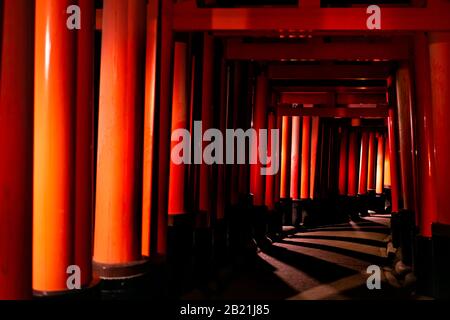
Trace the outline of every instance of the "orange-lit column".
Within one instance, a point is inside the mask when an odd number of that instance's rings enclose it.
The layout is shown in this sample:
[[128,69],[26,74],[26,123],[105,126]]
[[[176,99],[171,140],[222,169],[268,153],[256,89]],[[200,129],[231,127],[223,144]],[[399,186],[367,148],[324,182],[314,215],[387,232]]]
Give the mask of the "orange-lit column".
[[416,114],[416,127],[418,154],[417,158],[418,168],[418,190],[417,194],[419,207],[419,222],[421,235],[427,237],[431,237],[431,224],[437,220],[437,199],[435,189],[435,156],[434,152],[435,146],[435,142],[433,138],[433,116],[430,81],[430,61],[427,36],[423,33],[417,33],[415,39],[415,61],[415,78]]
[[292,117],[291,149],[290,174],[290,198],[295,199],[299,199],[299,190],[300,192],[299,183],[299,168],[301,164],[299,163],[300,157],[300,148],[301,144],[300,137],[301,117],[299,116]]
[[[265,185],[265,204],[269,210],[275,210],[275,186],[276,174],[274,175],[267,175]],[[272,161],[275,161],[275,154],[278,152],[272,144],[271,134],[271,130],[276,128],[277,124],[277,119],[276,115],[272,112],[268,113],[268,155],[271,157]],[[268,166],[273,165],[271,162]]]
[[391,187],[391,178],[390,169],[391,171],[390,164],[389,139],[385,139],[385,144],[384,163],[384,188],[390,189]]
[[357,132],[353,130],[349,135],[348,160],[348,183],[347,196],[356,196],[357,192],[357,147],[358,149],[357,142]]
[[81,29],[77,31],[78,38],[77,41],[77,64],[84,67],[77,68],[76,133],[76,144],[75,205],[75,263],[82,270],[81,277],[81,282],[82,286],[88,286],[92,280],[92,238],[93,226],[92,222],[94,210],[93,192],[94,190],[94,47],[95,25],[95,5],[93,1],[89,0],[79,0],[78,4],[83,15]]
[[310,173],[310,198],[313,199],[315,198],[315,186],[316,179],[317,157],[318,140],[319,134],[319,124],[320,118],[318,117],[312,117],[311,140],[311,150]]
[[361,142],[360,162],[359,167],[359,179],[358,194],[361,195],[365,195],[367,192],[368,160],[368,154],[369,144],[368,146],[369,138],[369,134],[366,130],[362,133]]
[[67,268],[74,263],[74,229],[75,173],[76,91],[77,78],[75,74],[76,56],[76,33],[65,27],[67,18],[66,9],[72,2],[68,0],[41,0],[36,2],[35,38],[35,102],[34,125],[34,174],[33,197],[33,289],[39,292],[51,292],[67,290]]
[[378,194],[382,194],[384,185],[383,181],[384,177],[384,163],[385,165],[384,157],[384,153],[385,149],[384,144],[384,136],[380,134],[377,139],[378,143],[377,161],[376,178],[376,193]]
[[153,150],[155,130],[155,104],[156,82],[156,71],[158,28],[158,20],[159,0],[151,0],[147,6],[147,31],[145,79],[145,95],[144,128],[143,170],[142,191],[142,222],[141,251],[142,255],[149,257],[151,254],[151,225],[152,199],[153,163]]
[[397,146],[394,123],[395,119],[395,113],[393,109],[389,109],[388,124],[388,130],[389,148],[391,183],[391,198],[392,212],[396,213],[399,209],[399,192],[400,188],[398,175],[397,154],[398,156]]
[[309,176],[310,162],[310,157],[311,135],[311,116],[303,116],[302,122],[302,149],[301,172],[301,184],[300,197],[302,200],[309,199],[310,193],[309,195],[310,174]]
[[[255,103],[253,113],[253,128],[256,130],[258,138],[259,136],[259,130],[267,128],[267,112],[268,94],[267,90],[268,84],[268,80],[264,73],[261,73],[257,78]],[[259,142],[259,138],[254,147],[257,155],[257,164],[251,164],[250,169],[250,191],[254,197],[253,205],[257,206],[263,206],[264,204],[265,177],[261,173],[261,163],[259,157],[259,152],[258,148]]]
[[[212,36],[206,33],[204,34],[203,49],[202,100],[202,113],[201,115],[203,132],[213,127],[214,114],[213,103],[213,78],[214,72],[213,68],[214,50],[214,41]],[[213,166],[203,163],[200,165],[200,182],[199,207],[201,224],[205,223],[209,225],[211,221],[212,207],[212,197],[214,196],[211,191],[213,184]],[[203,142],[203,147],[207,146],[210,142]]]
[[282,116],[282,134],[281,157],[281,166],[280,189],[280,199],[290,199],[290,175],[291,145],[291,118],[287,116]]
[[[187,44],[182,42],[175,42],[174,51],[173,91],[172,102],[172,132],[178,129],[187,129],[188,121],[187,87],[187,79],[186,74],[187,68],[186,64],[187,56]],[[169,215],[173,215],[186,213],[186,184],[185,180],[186,174],[186,164],[176,164],[171,159],[170,164],[169,197],[168,210]],[[179,141],[172,141],[172,150],[180,142]],[[177,156],[184,156],[183,154]]]
[[343,128],[341,128],[340,150],[339,165],[339,178],[338,187],[339,195],[343,196],[347,195],[347,182],[348,176],[347,172],[348,166],[347,159],[348,161],[348,133],[347,129]]
[[443,32],[441,33],[431,33],[429,37],[430,67],[432,104],[433,109],[433,124],[435,148],[436,169],[436,186],[435,190],[437,197],[437,222],[450,225],[450,203],[448,198],[450,193],[449,183],[450,179],[450,143],[448,138],[450,115],[449,109],[450,103],[450,32]]
[[158,141],[157,146],[153,151],[153,189],[152,193],[156,201],[152,205],[152,217],[156,217],[156,237],[151,237],[157,239],[156,244],[151,242],[152,248],[152,254],[163,255],[167,254],[168,207],[168,194],[169,188],[171,133],[172,105],[171,101],[172,95],[172,85],[173,39],[173,1],[161,1],[161,16],[158,57],[159,84],[157,96],[159,97],[158,114],[158,132],[157,137]]
[[103,19],[102,53],[100,83],[98,156],[97,161],[97,183],[94,252],[94,261],[98,266],[121,265],[140,260],[141,254],[137,214],[140,206],[138,185],[141,159],[140,148],[140,124],[143,114],[144,83],[146,10],[146,0],[106,0],[104,4]]
[[3,2],[2,20],[0,22],[0,54],[0,147],[2,151],[0,159],[0,300],[12,299],[14,300],[31,298],[32,258],[32,244],[31,240],[32,220],[32,185],[33,143],[33,59],[34,11],[28,0],[8,0]]
[[371,131],[369,134],[368,147],[368,152],[367,183],[367,189],[368,191],[373,190],[375,190],[375,163],[376,159],[375,140],[375,133]]

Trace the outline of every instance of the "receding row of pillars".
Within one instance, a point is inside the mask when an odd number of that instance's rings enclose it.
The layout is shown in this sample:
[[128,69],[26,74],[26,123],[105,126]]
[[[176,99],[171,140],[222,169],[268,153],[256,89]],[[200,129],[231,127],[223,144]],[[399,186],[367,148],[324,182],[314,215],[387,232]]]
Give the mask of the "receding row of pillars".
[[[263,76],[257,77],[253,117],[253,128],[282,128],[280,176],[259,176],[259,165],[242,165],[220,170],[205,164],[193,170],[170,165],[171,129],[191,125],[193,117],[192,88],[189,84],[193,77],[202,78],[201,113],[204,129],[212,127],[215,121],[213,90],[216,83],[213,71],[214,41],[210,35],[204,34],[202,54],[192,58],[184,43],[173,41],[171,1],[104,0],[100,88],[97,167],[94,171],[94,50],[95,10],[93,0],[78,0],[83,13],[83,28],[77,31],[65,29],[69,0],[39,0],[31,7],[28,0],[7,0],[2,2],[0,94],[0,200],[0,299],[30,298],[33,290],[42,293],[66,291],[67,266],[78,265],[82,271],[82,286],[89,286],[92,280],[92,258],[96,267],[127,265],[142,259],[167,254],[168,213],[179,214],[186,210],[183,194],[191,186],[197,190],[199,225],[210,225],[215,204],[226,203],[223,194],[228,193],[231,205],[237,203],[239,195],[251,191],[254,196],[254,205],[272,208],[279,199],[297,195],[301,198],[313,198],[315,168],[310,164],[315,162],[319,125],[318,119],[307,117],[278,117],[267,111],[267,79]],[[422,235],[431,237],[431,222],[450,224],[448,193],[450,146],[447,137],[447,123],[450,119],[450,33],[417,33],[415,50],[414,84],[411,75],[399,73],[396,79],[409,78],[410,88],[397,87],[398,115],[390,109],[387,135],[362,135],[361,144],[351,131],[348,137],[348,150],[357,150],[359,146],[371,161],[359,167],[359,173],[368,171],[357,179],[356,152],[340,153],[340,159],[347,157],[347,185],[341,187],[356,193],[390,182],[392,193],[392,211],[397,212],[401,204],[416,207]],[[229,117],[219,115],[221,127],[240,127],[239,95],[233,94],[226,103],[234,105]],[[221,85],[238,92],[243,81],[242,70],[235,68],[233,84]],[[227,192],[214,192],[216,198],[211,198],[211,190],[224,187],[225,180],[229,183]],[[301,150],[295,150],[294,138],[300,143],[300,122],[302,122]],[[188,58],[192,66],[190,79],[185,71]],[[417,173],[417,178],[411,181],[405,168]],[[193,172],[193,186],[182,182]],[[370,174],[375,159],[377,177]]]

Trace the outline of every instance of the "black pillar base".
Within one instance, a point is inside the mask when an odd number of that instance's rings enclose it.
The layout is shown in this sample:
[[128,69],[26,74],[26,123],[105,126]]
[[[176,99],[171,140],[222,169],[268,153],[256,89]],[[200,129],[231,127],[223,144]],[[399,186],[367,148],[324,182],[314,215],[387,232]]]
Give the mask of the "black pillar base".
[[432,226],[432,258],[434,282],[434,296],[439,299],[450,299],[450,225],[435,223]]
[[433,258],[432,249],[432,239],[427,237],[417,236],[416,239],[416,252],[414,266],[414,270],[417,280],[417,293],[421,295],[429,296],[433,296],[433,269],[432,262]]

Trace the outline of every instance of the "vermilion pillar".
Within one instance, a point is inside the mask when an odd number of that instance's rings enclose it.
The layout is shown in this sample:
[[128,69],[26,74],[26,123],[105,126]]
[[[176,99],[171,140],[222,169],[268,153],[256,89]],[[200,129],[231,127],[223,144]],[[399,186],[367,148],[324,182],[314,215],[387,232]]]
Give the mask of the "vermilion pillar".
[[368,152],[367,183],[367,190],[375,190],[375,167],[376,169],[375,163],[376,159],[375,140],[375,133],[370,131],[369,136],[368,148]]
[[358,149],[357,142],[357,131],[352,131],[349,136],[348,159],[348,183],[347,196],[356,196],[357,192],[357,147]]
[[31,297],[32,259],[32,187],[33,145],[33,63],[34,8],[28,0],[8,0],[3,2],[3,18],[0,24],[1,39],[0,50],[0,147],[2,151],[0,158],[0,289],[0,300],[11,299],[26,299]]
[[319,128],[319,124],[320,118],[318,117],[312,117],[311,140],[311,149],[310,172],[310,198],[314,200],[315,194],[316,171],[317,163],[317,150],[318,146]]
[[[173,85],[172,108],[172,132],[178,129],[187,129],[188,121],[187,85],[187,79],[186,74],[187,68],[186,64],[187,60],[187,44],[182,42],[175,42],[174,57]],[[169,214],[181,214],[186,213],[186,183],[185,179],[186,175],[186,164],[177,164],[171,161],[170,166],[169,196],[168,211]],[[172,150],[180,142],[178,141],[172,141]],[[181,157],[184,154],[177,154]]]
[[280,198],[285,199],[290,198],[290,175],[291,145],[291,118],[287,116],[282,116],[282,134],[281,157],[281,166],[280,189]]
[[95,231],[94,250],[94,260],[97,264],[106,265],[128,264],[141,258],[138,217],[139,203],[139,190],[141,153],[140,152],[140,124],[143,114],[144,64],[146,16],[146,0],[141,0],[104,0],[103,20],[102,53],[100,83],[99,121]]
[[401,64],[397,71],[396,78],[397,105],[398,115],[399,143],[400,151],[401,175],[403,206],[406,209],[414,209],[416,200],[414,187],[415,185],[415,164],[414,141],[412,137],[413,123],[412,117],[413,113],[412,109],[411,82],[409,68],[407,64]]
[[437,199],[435,189],[435,142],[433,138],[433,115],[431,95],[429,53],[427,36],[423,33],[418,33],[415,38],[415,61],[415,77],[416,115],[416,127],[418,154],[417,158],[418,168],[418,190],[417,194],[419,207],[419,222],[421,235],[431,238],[431,224],[437,220]]
[[367,180],[368,164],[369,134],[366,130],[362,133],[361,142],[360,162],[359,165],[359,175],[358,194],[363,195],[367,194]]
[[[202,112],[201,116],[202,122],[202,127],[204,132],[213,127],[214,114],[213,103],[213,73],[214,44],[213,37],[205,33],[204,35],[203,48],[202,93]],[[211,192],[213,183],[213,175],[212,166],[204,163],[200,167],[200,192],[199,209],[201,214],[207,214],[207,216],[202,216],[203,221],[209,224],[212,207],[212,196]],[[204,148],[210,143],[204,142]]]
[[68,0],[41,0],[36,2],[35,61],[35,103],[34,126],[34,169],[33,202],[33,289],[40,292],[66,291],[67,268],[74,263],[74,230],[75,170],[76,92],[77,78],[75,73],[76,59],[76,33],[65,27],[67,18],[66,9],[72,3]]
[[384,188],[386,188],[390,189],[391,187],[391,178],[390,169],[391,171],[390,162],[390,154],[389,139],[385,139],[385,151],[384,156],[385,154],[384,161]]
[[152,253],[159,255],[165,255],[167,251],[168,208],[169,175],[170,171],[171,122],[172,116],[171,100],[172,96],[172,80],[173,44],[173,1],[161,1],[161,13],[160,32],[158,53],[159,75],[158,89],[159,105],[157,106],[158,112],[158,139],[157,148],[154,148],[153,156],[153,160],[156,165],[153,166],[153,190],[152,217],[155,217],[156,223],[157,238],[156,245],[152,243]]
[[[256,130],[258,138],[260,129],[267,129],[267,106],[268,94],[267,90],[268,84],[268,78],[262,73],[257,77],[256,92],[255,102],[253,116],[253,128]],[[265,177],[261,173],[261,163],[258,155],[257,164],[251,164],[250,169],[250,191],[254,197],[254,206],[260,206],[264,205]],[[259,144],[259,137],[254,150],[259,154],[258,146]]]
[[304,116],[302,120],[303,123],[302,128],[302,149],[301,172],[301,182],[300,199],[309,199],[309,191],[310,177],[309,173],[310,165],[310,158],[311,136],[311,116]]
[[92,280],[92,243],[94,203],[93,195],[94,187],[94,48],[95,26],[95,5],[93,1],[89,0],[79,0],[78,3],[82,13],[81,29],[77,31],[77,64],[84,67],[77,68],[76,126],[76,167],[75,182],[76,186],[75,191],[75,263],[82,270],[81,277],[81,282],[82,286],[88,286]]
[[[274,175],[267,175],[265,185],[265,204],[269,210],[275,210],[275,186],[276,174]],[[276,124],[277,119],[276,115],[271,111],[268,115],[268,121],[267,119],[268,127],[268,134],[269,132],[268,139],[268,155],[271,157],[272,161],[275,161],[274,155],[278,152],[272,144],[271,134],[271,130],[277,128],[277,122]],[[268,165],[273,167],[273,163],[269,163]]]
[[301,143],[300,138],[301,116],[293,116],[292,119],[291,149],[290,173],[290,197],[293,199],[299,199],[299,167],[302,165],[299,163],[300,157],[300,149]]
[[338,187],[339,195],[343,196],[348,194],[347,193],[347,182],[348,176],[347,172],[348,166],[347,159],[348,161],[348,132],[346,129],[342,128],[341,129],[340,145],[339,168],[339,178]]
[[158,20],[159,0],[151,0],[147,6],[147,31],[145,79],[145,95],[144,128],[143,170],[142,191],[142,224],[141,251],[142,255],[147,257],[151,255],[150,242],[151,244],[151,223],[152,197],[153,163],[153,150],[155,130],[155,108],[156,76],[157,47],[158,31]]
[[435,192],[437,196],[437,222],[444,224],[450,224],[450,204],[449,197],[450,191],[449,187],[450,175],[450,143],[448,137],[450,114],[449,108],[450,104],[450,32],[444,32],[440,33],[434,33],[430,34],[429,42],[430,62],[431,88],[433,115],[433,123],[436,163],[436,185]]
[[383,181],[384,177],[384,153],[385,149],[384,144],[384,136],[380,134],[377,139],[378,141],[377,145],[378,145],[377,159],[376,180],[376,193],[378,194],[382,194],[384,185]]
[[397,144],[396,140],[394,123],[395,119],[395,113],[393,109],[390,109],[388,119],[388,137],[389,141],[390,163],[391,185],[391,196],[392,212],[398,212],[399,208],[399,200],[400,188],[398,175],[397,154]]

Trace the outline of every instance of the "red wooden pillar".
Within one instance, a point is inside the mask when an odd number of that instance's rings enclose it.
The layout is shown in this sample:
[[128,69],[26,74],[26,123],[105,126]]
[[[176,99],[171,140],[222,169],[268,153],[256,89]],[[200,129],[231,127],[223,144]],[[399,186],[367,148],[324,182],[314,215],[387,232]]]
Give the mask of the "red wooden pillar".
[[81,29],[77,31],[78,38],[77,41],[77,64],[84,67],[77,68],[76,132],[76,140],[75,209],[75,264],[81,268],[81,282],[82,286],[88,286],[92,280],[92,240],[93,226],[92,222],[94,210],[94,201],[93,197],[94,191],[94,48],[95,26],[95,5],[93,1],[89,0],[79,0],[78,3],[82,13]]
[[348,183],[347,196],[356,196],[357,192],[357,136],[357,132],[353,130],[349,135],[348,160]]
[[[186,64],[187,60],[187,44],[182,42],[175,42],[174,55],[173,87],[172,106],[172,132],[178,129],[187,129],[188,121],[187,87],[187,78],[186,74],[187,68]],[[185,179],[186,175],[186,164],[176,164],[171,159],[170,164],[169,197],[168,208],[169,215],[174,215],[186,213],[186,183]],[[172,141],[172,148],[179,144],[179,140],[175,141]]]
[[293,116],[292,119],[291,147],[290,176],[290,198],[295,199],[299,199],[299,190],[300,192],[299,183],[299,167],[301,166],[300,159],[300,150],[301,142],[300,138],[301,116]]
[[390,109],[388,119],[388,132],[390,160],[391,187],[391,196],[392,212],[396,213],[399,209],[399,199],[400,187],[398,178],[397,151],[397,144],[396,140],[394,122],[395,124],[395,113],[393,109]]
[[384,136],[380,134],[377,139],[378,141],[377,145],[378,145],[377,159],[376,180],[376,192],[377,194],[381,194],[383,193],[384,181],[383,183],[384,175],[384,163],[385,165],[384,156],[385,149],[384,142]]
[[139,124],[143,115],[144,52],[145,48],[146,0],[107,0],[104,2],[103,17],[102,55],[100,82],[99,125],[95,230],[94,251],[94,261],[99,265],[121,265],[140,260],[141,252],[137,217],[139,194],[138,188],[140,155],[140,135]]
[[436,186],[435,190],[437,198],[437,222],[444,224],[450,224],[450,204],[449,199],[450,190],[449,186],[450,176],[450,143],[448,138],[450,115],[449,107],[450,105],[450,32],[430,33],[429,43],[430,61],[431,87],[433,118],[433,123],[436,163]]
[[389,139],[385,139],[384,167],[384,188],[390,189],[391,187],[391,176],[390,169],[391,171],[390,162],[390,154]]
[[309,173],[310,165],[310,158],[311,136],[311,116],[303,116],[302,123],[303,121],[302,130],[302,150],[301,173],[301,184],[300,197],[302,200],[309,199],[309,191],[310,177]]
[[339,178],[338,187],[339,195],[343,196],[347,195],[347,187],[348,173],[347,175],[348,165],[347,161],[348,159],[348,133],[347,129],[341,128],[340,146],[339,169]]
[[76,58],[76,32],[65,27],[67,18],[66,9],[72,2],[68,0],[41,0],[36,2],[35,61],[35,106],[34,129],[34,169],[33,202],[33,289],[40,292],[66,291],[67,268],[74,263],[74,230],[75,170],[76,94],[77,79],[75,74]]
[[[202,88],[202,113],[201,115],[203,132],[213,127],[214,112],[213,105],[213,70],[214,48],[214,44],[213,37],[205,33],[204,35],[203,48],[203,65]],[[203,163],[200,165],[200,180],[199,209],[201,216],[202,224],[205,223],[209,225],[211,221],[212,207],[212,194],[211,192],[213,184],[213,166]],[[209,143],[203,141],[203,147],[206,147]]]
[[318,143],[320,118],[315,116],[316,117],[312,117],[311,140],[311,149],[310,172],[310,198],[313,199],[315,198],[315,189],[316,189],[315,185],[316,179],[317,157],[317,153]]
[[361,195],[365,195],[367,192],[367,186],[368,168],[368,164],[369,134],[366,130],[362,133],[361,142],[360,160],[359,169],[359,177],[358,194]]
[[[267,175],[265,185],[265,204],[269,210],[275,210],[275,186],[276,174],[274,175]],[[273,163],[275,160],[275,153],[278,153],[278,150],[276,150],[274,145],[272,145],[271,130],[276,129],[277,123],[276,124],[277,119],[274,113],[270,112],[268,115],[268,154],[271,158]],[[267,165],[272,166],[275,164],[271,163]]]
[[418,190],[417,194],[419,206],[419,222],[421,235],[431,238],[431,224],[437,220],[437,199],[435,189],[435,156],[434,152],[435,146],[435,142],[433,138],[433,115],[431,95],[429,53],[427,36],[423,33],[418,33],[415,38],[415,78],[416,114],[416,133],[418,141],[418,154],[417,158],[418,168]]
[[369,135],[368,148],[368,152],[367,183],[367,190],[369,191],[371,190],[375,190],[375,163],[376,159],[375,142],[375,133],[370,131]]
[[282,116],[282,135],[281,158],[281,167],[280,194],[280,198],[285,199],[290,199],[290,175],[291,145],[291,118],[287,116]]
[[28,0],[8,0],[3,2],[3,18],[0,22],[1,41],[0,48],[0,146],[2,153],[0,157],[0,287],[0,300],[13,299],[26,299],[31,298],[32,258],[32,185],[33,143],[33,59],[34,11]]
[[158,93],[159,98],[158,113],[158,131],[156,135],[158,140],[158,147],[153,150],[153,160],[154,164],[152,173],[153,177],[153,189],[154,199],[156,203],[152,203],[152,216],[156,217],[157,225],[156,227],[157,233],[156,237],[151,238],[156,240],[156,245],[151,243],[152,253],[159,255],[165,255],[167,252],[168,209],[169,176],[170,172],[171,121],[172,117],[171,99],[172,97],[172,73],[173,51],[173,32],[172,28],[173,20],[173,1],[161,1],[160,29],[159,54],[158,56],[159,72],[158,76],[159,80]]
[[264,204],[265,177],[261,173],[261,163],[259,157],[259,152],[258,148],[259,144],[259,131],[262,129],[266,129],[267,123],[268,84],[268,80],[264,73],[262,73],[257,77],[255,102],[253,116],[253,129],[255,129],[258,138],[254,147],[257,155],[257,164],[250,164],[250,191],[254,197],[253,205],[257,206],[263,206]]
[[408,64],[401,64],[396,74],[396,84],[398,120],[400,156],[401,170],[401,178],[403,205],[403,209],[414,209],[416,200],[415,195],[415,163],[414,141],[412,137],[413,123],[412,116],[413,116],[411,96],[411,82],[409,68]]
[[158,20],[159,0],[151,0],[147,6],[147,27],[145,81],[145,92],[144,131],[143,168],[142,193],[142,222],[141,251],[142,255],[149,257],[151,254],[151,225],[152,197],[153,163],[153,146],[155,141],[154,137],[155,133],[155,104],[156,82],[157,41],[158,37]]
[[283,117],[278,116],[275,112],[275,127],[278,131],[280,140],[279,141],[278,146],[278,150],[275,151],[278,152],[279,169],[277,173],[274,177],[274,204],[278,203],[280,200],[281,177],[281,148],[282,130],[281,132]]

